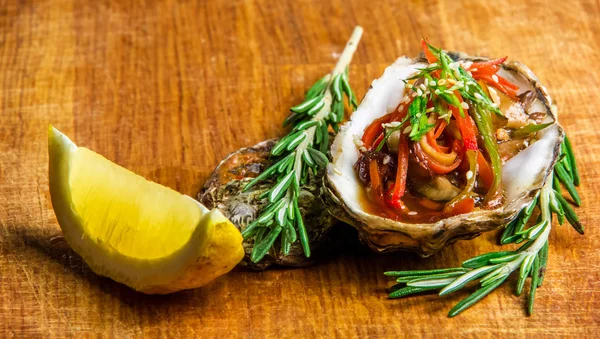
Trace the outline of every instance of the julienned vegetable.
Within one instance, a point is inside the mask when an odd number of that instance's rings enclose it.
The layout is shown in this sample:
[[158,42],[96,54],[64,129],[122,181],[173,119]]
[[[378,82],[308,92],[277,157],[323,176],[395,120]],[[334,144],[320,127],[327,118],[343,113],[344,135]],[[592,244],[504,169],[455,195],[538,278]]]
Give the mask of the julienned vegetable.
[[[475,208],[492,209],[502,205],[505,199],[502,183],[502,156],[498,149],[498,141],[496,137],[498,129],[515,139],[531,140],[542,124],[533,123],[517,130],[506,127],[509,119],[505,118],[500,106],[506,106],[498,96],[491,98],[489,93],[495,89],[508,95],[503,100],[509,103],[519,101],[515,92],[519,87],[497,74],[507,57],[488,61],[465,63],[454,62],[447,54],[423,40],[422,45],[428,65],[406,80],[406,86],[409,90],[395,111],[375,119],[365,129],[361,139],[363,146],[358,163],[368,161],[370,176],[359,176],[367,179],[363,184],[370,188],[368,196],[373,203],[392,210],[402,219],[403,215],[412,215],[419,209],[429,210],[419,221],[429,221],[458,214],[471,212]],[[441,175],[461,191],[454,197],[432,193],[436,198],[418,193],[423,191],[420,186],[427,185]],[[380,152],[397,159],[395,174],[384,178],[378,171],[388,164],[375,164],[377,157],[367,156],[373,152]],[[418,197],[418,207],[413,204]],[[447,197],[441,202],[438,197]],[[357,169],[368,167],[357,165]],[[409,163],[415,164],[411,170]]]

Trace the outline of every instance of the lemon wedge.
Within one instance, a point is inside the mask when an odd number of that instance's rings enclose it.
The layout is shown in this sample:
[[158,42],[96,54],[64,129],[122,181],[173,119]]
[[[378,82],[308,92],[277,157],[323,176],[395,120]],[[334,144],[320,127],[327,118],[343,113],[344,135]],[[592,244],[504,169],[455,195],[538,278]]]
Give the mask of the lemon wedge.
[[242,236],[235,226],[216,209],[210,211],[194,199],[161,185],[151,182],[132,172],[111,162],[100,155],[84,147],[78,147],[66,136],[50,125],[49,130],[49,180],[52,205],[67,242],[86,262],[95,273],[108,277],[141,292],[151,294],[164,294],[199,287],[230,271],[243,258]]

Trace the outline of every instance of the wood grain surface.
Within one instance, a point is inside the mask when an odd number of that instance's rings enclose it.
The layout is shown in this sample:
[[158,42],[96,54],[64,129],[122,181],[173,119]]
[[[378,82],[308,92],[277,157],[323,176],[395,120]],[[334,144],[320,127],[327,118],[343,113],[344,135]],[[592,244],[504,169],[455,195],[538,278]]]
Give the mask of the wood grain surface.
[[[596,337],[600,336],[600,238],[598,232],[600,188],[599,96],[600,6],[599,1],[363,1],[359,0],[269,1],[134,1],[24,0],[1,2],[0,19],[0,337],[247,337],[474,337],[553,336]],[[567,226],[552,230],[548,273],[542,288],[538,290],[534,317],[525,317],[525,298],[514,296],[514,278],[458,318],[446,319],[446,312],[467,293],[442,298],[432,295],[386,300],[386,291],[393,283],[382,275],[385,270],[455,266],[470,256],[497,249],[496,234],[487,234],[471,241],[459,241],[428,260],[404,253],[381,256],[353,246],[307,269],[278,269],[259,273],[238,269],[203,288],[165,296],[146,296],[93,273],[64,242],[50,204],[47,171],[47,129],[50,122],[77,142],[150,179],[190,195],[196,194],[214,167],[227,153],[285,133],[280,126],[289,106],[300,101],[305,89],[333,67],[354,25],[361,24],[366,30],[351,67],[351,81],[360,99],[372,81],[400,55],[415,55],[422,35],[443,48],[490,56],[508,56],[532,67],[560,107],[560,120],[574,141],[581,168],[583,208],[578,212],[587,230],[583,238]]]

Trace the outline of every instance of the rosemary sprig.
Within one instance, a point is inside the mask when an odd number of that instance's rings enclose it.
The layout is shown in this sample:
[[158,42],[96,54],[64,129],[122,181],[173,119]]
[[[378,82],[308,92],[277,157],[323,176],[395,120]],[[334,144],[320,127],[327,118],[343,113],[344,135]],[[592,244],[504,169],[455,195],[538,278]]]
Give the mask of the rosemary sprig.
[[251,257],[252,262],[259,262],[271,249],[279,237],[281,242],[281,253],[288,255],[292,245],[299,238],[306,258],[311,256],[308,236],[299,207],[300,186],[307,183],[311,171],[316,175],[319,169],[326,167],[328,163],[327,152],[329,144],[329,127],[337,132],[340,123],[344,117],[344,94],[353,110],[358,105],[348,80],[348,67],[362,35],[362,27],[356,26],[340,58],[333,71],[325,76],[309,89],[302,103],[291,108],[291,114],[284,120],[284,126],[293,126],[292,131],[278,142],[271,151],[271,155],[277,160],[260,175],[247,184],[244,191],[249,189],[259,182],[269,178],[275,178],[275,183],[262,197],[269,201],[254,221],[241,232],[245,240],[254,237],[254,245]]
[[[453,307],[448,314],[449,317],[454,317],[473,305],[497,288],[513,273],[518,271],[519,276],[516,288],[516,295],[521,295],[528,277],[531,277],[527,310],[529,315],[533,314],[534,300],[537,288],[543,283],[548,257],[548,239],[552,225],[552,213],[556,214],[561,225],[565,218],[578,233],[583,234],[584,229],[573,209],[559,191],[561,184],[565,187],[575,202],[579,205],[579,197],[574,189],[575,179],[578,174],[574,156],[566,136],[561,148],[564,153],[558,162],[535,199],[519,213],[517,217],[506,227],[501,237],[501,244],[523,243],[517,250],[486,253],[464,261],[462,267],[424,271],[402,271],[384,272],[388,276],[397,277],[397,284],[392,287],[389,298],[397,298],[432,290],[439,290],[439,295],[443,296],[462,289],[473,281],[479,280],[480,287],[476,291]],[[539,216],[533,225],[529,222],[536,208],[539,212]],[[563,175],[554,175],[560,166]]]

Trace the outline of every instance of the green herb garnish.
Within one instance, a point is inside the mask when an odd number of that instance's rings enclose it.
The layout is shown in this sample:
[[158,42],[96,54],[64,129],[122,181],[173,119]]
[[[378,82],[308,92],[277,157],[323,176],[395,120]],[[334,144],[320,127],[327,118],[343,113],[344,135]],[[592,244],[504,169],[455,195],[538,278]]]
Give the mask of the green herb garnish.
[[244,239],[254,238],[254,246],[251,256],[252,262],[259,262],[272,248],[277,239],[281,238],[281,250],[284,255],[288,255],[292,245],[299,238],[306,257],[310,257],[311,252],[307,233],[298,204],[300,186],[307,182],[310,170],[316,174],[318,170],[327,166],[328,160],[326,155],[329,144],[329,126],[336,132],[344,116],[344,107],[343,96],[347,97],[349,105],[355,109],[357,105],[356,98],[348,83],[348,67],[362,35],[362,27],[356,27],[333,71],[321,79],[309,89],[302,103],[291,108],[291,113],[284,122],[284,126],[293,126],[292,131],[278,142],[271,151],[271,155],[278,160],[261,174],[245,186],[244,191],[267,178],[276,178],[272,188],[266,192],[264,198],[268,199],[268,203],[253,222],[242,231]]
[[[534,300],[537,288],[542,285],[548,256],[548,239],[552,225],[552,215],[557,215],[559,224],[563,224],[565,218],[578,233],[583,234],[584,228],[571,206],[559,192],[562,184],[568,191],[575,202],[579,205],[579,198],[574,189],[575,179],[578,175],[574,156],[566,136],[561,148],[564,153],[546,180],[545,184],[532,202],[518,213],[517,217],[507,225],[501,237],[501,244],[522,243],[520,247],[513,251],[507,251],[487,253],[464,261],[461,268],[438,269],[426,271],[405,271],[385,272],[387,276],[397,277],[397,283],[388,297],[397,298],[432,290],[439,290],[439,295],[443,296],[458,291],[478,279],[480,286],[476,291],[453,307],[448,314],[449,317],[454,317],[473,305],[497,288],[512,274],[517,271],[519,276],[516,287],[516,295],[521,295],[527,278],[531,276],[531,281],[527,309],[529,314],[533,314]],[[539,216],[533,225],[527,226],[536,208],[539,212]],[[564,174],[555,176],[559,168]]]

